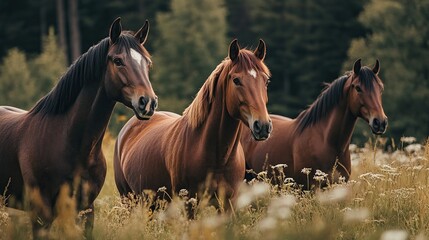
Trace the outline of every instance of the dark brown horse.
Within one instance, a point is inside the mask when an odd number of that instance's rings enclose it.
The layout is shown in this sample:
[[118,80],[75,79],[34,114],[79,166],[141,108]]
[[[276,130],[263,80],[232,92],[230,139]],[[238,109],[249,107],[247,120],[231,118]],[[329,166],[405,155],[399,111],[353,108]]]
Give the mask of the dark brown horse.
[[[103,136],[116,101],[120,102],[133,109],[138,119],[147,119],[152,115],[157,104],[157,99],[149,81],[148,71],[150,63],[150,56],[143,46],[149,29],[148,21],[136,34],[123,31],[118,17],[111,25],[109,37],[104,39],[90,49],[74,62],[55,87],[30,110],[26,111],[10,107],[0,107],[0,179],[1,192],[5,190],[10,200],[8,204],[14,207],[23,207],[23,201],[29,201],[32,213],[34,232],[36,238],[41,227],[49,226],[55,217],[54,207],[61,186],[67,184],[77,192],[77,210],[87,210],[87,237],[90,237],[93,223],[93,202],[100,191],[105,180],[106,168],[105,159],[101,149]],[[29,195],[24,200],[24,193]]]
[[[307,175],[301,172],[303,168],[311,168],[308,178],[310,185],[316,183],[313,178],[315,171],[320,170],[328,175],[328,179],[331,183],[338,181],[340,175],[348,181],[351,171],[351,167],[349,147],[353,131],[357,118],[361,118],[369,124],[374,134],[381,134],[385,132],[387,127],[387,118],[383,110],[381,96],[383,89],[383,84],[378,75],[380,67],[378,59],[373,69],[362,67],[360,59],[355,62],[352,71],[337,79],[327,86],[317,99],[308,109],[304,111],[295,119],[272,115],[273,127],[273,133],[269,140],[262,142],[253,142],[248,134],[243,134],[241,140],[246,158],[247,168],[259,172],[266,170],[269,165],[286,164],[285,173],[286,177],[294,178],[296,182],[303,185],[307,190]],[[268,169],[269,175],[272,170]]]
[[228,200],[235,197],[238,186],[243,181],[245,166],[243,151],[239,141],[242,131],[239,125],[244,125],[243,131],[249,131],[256,140],[264,140],[269,137],[271,130],[271,121],[267,112],[267,86],[270,72],[263,62],[265,55],[265,44],[261,39],[257,48],[254,52],[240,48],[236,39],[229,46],[229,56],[219,64],[206,81],[189,107],[184,111],[183,116],[167,112],[156,112],[150,120],[144,122],[140,122],[133,118],[124,126],[119,135],[116,143],[114,159],[115,181],[120,194],[125,195],[130,192],[139,193],[146,189],[156,190],[161,187],[165,186],[169,194],[174,194],[183,189],[188,189],[192,197],[204,188],[214,195],[218,191],[224,191],[223,200]]

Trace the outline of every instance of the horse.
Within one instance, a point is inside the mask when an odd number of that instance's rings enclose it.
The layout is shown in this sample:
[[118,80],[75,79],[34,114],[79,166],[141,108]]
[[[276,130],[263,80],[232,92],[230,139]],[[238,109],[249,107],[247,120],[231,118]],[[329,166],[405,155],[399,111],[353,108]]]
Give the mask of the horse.
[[[114,172],[117,189],[121,195],[126,197],[129,193],[138,194],[144,193],[148,190],[156,191],[163,187],[169,196],[173,196],[183,189],[188,190],[189,196],[195,197],[208,196],[212,203],[224,209],[229,209],[231,201],[234,202],[239,185],[243,180],[245,172],[245,163],[243,151],[239,141],[241,134],[244,129],[250,132],[255,140],[262,141],[269,137],[272,127],[266,106],[268,99],[267,90],[270,74],[268,67],[263,63],[266,53],[266,47],[264,41],[260,40],[258,46],[253,52],[245,48],[241,49],[236,38],[230,43],[228,56],[213,71],[203,85],[192,102],[184,111],[182,116],[169,112],[156,112],[149,121],[141,122],[137,121],[134,117],[129,120],[119,133],[115,146],[114,161]],[[215,193],[219,201],[215,202],[214,197]],[[240,125],[247,126],[241,129]]]
[[[273,122],[273,132],[271,138],[264,142],[255,142],[251,140],[248,134],[243,134],[241,139],[246,159],[246,179],[250,180],[255,177],[255,173],[267,171],[268,178],[278,182],[276,174],[284,174],[283,177],[293,178],[298,185],[302,185],[305,190],[317,185],[324,187],[329,183],[336,183],[349,180],[351,172],[351,164],[349,146],[356,121],[359,117],[368,123],[373,133],[379,135],[386,131],[388,122],[382,106],[382,93],[384,86],[378,75],[381,66],[378,59],[372,69],[366,66],[362,67],[360,58],[354,64],[353,69],[326,86],[317,99],[305,110],[300,113],[297,118],[293,119],[277,115],[270,115]],[[279,168],[282,172],[278,172],[275,167]]]
[[135,33],[123,30],[119,17],[111,24],[109,36],[103,39],[78,58],[67,70],[53,89],[41,99],[28,111],[6,106],[0,107],[0,166],[0,190],[8,195],[8,205],[17,208],[30,208],[34,238],[40,237],[53,221],[56,215],[55,206],[61,187],[68,184],[70,190],[69,195],[75,193],[76,211],[83,210],[86,218],[85,231],[87,238],[91,238],[94,216],[94,208],[93,203],[104,183],[106,172],[106,164],[102,149],[102,141],[111,115],[116,102],[120,102],[133,110],[137,119],[149,119],[153,114],[157,105],[157,98],[150,83],[148,72],[151,64],[150,55],[143,45],[146,41],[149,29],[148,21]]

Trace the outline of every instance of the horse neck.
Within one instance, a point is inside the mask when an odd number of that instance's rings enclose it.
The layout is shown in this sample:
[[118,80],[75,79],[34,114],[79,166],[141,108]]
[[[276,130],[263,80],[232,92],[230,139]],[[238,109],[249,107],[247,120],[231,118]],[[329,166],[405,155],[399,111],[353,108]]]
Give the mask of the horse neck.
[[348,107],[347,101],[345,97],[344,100],[341,100],[338,105],[334,107],[326,119],[325,123],[321,122],[321,130],[326,141],[334,147],[339,152],[336,154],[342,154],[347,150],[351,140],[352,135],[357,118],[353,115]]
[[214,149],[215,153],[211,152],[207,152],[208,155],[215,154],[215,159],[222,162],[214,163],[218,166],[222,166],[227,163],[228,159],[235,154],[239,141],[241,132],[240,125],[240,121],[232,117],[228,112],[226,106],[225,89],[223,89],[222,84],[218,84],[216,93],[216,97],[213,101],[205,123],[201,126],[202,140],[207,149]]
[[115,104],[115,102],[108,97],[102,84],[103,78],[98,81],[95,81],[88,84],[83,87],[70,112],[70,117],[71,121],[69,125],[70,140],[79,144],[85,153],[85,150],[90,151],[96,144],[101,142],[105,132]]

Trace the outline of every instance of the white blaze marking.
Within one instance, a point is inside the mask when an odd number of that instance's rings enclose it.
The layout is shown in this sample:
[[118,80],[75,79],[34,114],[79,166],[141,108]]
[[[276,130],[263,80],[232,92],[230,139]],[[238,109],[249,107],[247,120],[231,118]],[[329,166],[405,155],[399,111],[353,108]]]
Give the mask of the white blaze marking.
[[254,78],[256,78],[256,71],[253,69],[252,69],[248,71],[250,75]]
[[133,49],[130,50],[131,56],[137,63],[137,64],[141,66],[143,56],[140,53]]

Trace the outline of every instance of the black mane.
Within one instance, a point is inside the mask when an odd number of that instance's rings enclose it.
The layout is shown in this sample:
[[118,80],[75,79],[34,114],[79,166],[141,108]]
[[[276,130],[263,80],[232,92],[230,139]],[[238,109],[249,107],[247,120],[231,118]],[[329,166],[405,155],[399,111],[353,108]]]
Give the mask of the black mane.
[[[331,83],[326,85],[326,87],[318,97],[307,109],[300,113],[297,118],[298,122],[298,132],[302,132],[306,128],[315,124],[323,119],[332,111],[335,106],[337,106],[343,96],[343,91],[345,83],[352,73],[353,72],[349,72],[344,75],[338,78]],[[367,91],[373,91],[374,87],[374,83],[376,82],[382,86],[381,81],[376,76],[370,68],[366,67],[362,67],[359,73],[359,81]]]
[[[66,112],[75,102],[78,96],[85,84],[90,82],[99,81],[104,78],[105,70],[106,72],[108,54],[110,43],[109,38],[105,38],[96,45],[92,46],[87,52],[82,55],[72,64],[64,75],[60,79],[58,83],[49,93],[39,100],[33,108],[28,112],[34,114],[38,113],[47,114],[60,114]],[[118,45],[117,50],[119,53],[124,47],[129,55],[130,47],[136,50],[149,59],[149,55],[145,49],[141,47],[139,43],[130,32],[123,32],[120,36],[115,44]]]

